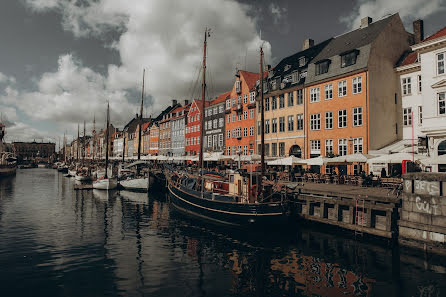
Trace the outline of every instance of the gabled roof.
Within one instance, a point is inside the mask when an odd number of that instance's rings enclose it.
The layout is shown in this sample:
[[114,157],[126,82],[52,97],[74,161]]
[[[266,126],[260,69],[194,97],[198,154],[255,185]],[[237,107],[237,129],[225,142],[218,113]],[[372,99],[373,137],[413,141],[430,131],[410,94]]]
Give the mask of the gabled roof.
[[401,57],[396,66],[399,67],[410,65],[415,63],[418,62],[418,55],[416,52],[406,51]]
[[446,36],[446,27],[445,27],[441,29],[432,35],[422,41],[422,42],[437,39],[437,38]]
[[[190,104],[193,105],[194,101],[197,107],[198,107],[199,111],[201,111],[202,105],[202,100],[200,99],[194,99],[192,103]],[[209,106],[210,102],[211,101],[205,101],[205,107]]]
[[[170,120],[175,119],[182,117],[184,117],[186,113],[186,111],[188,111],[191,105],[192,104],[189,104],[185,106],[180,106],[175,109],[169,113],[172,113],[173,115],[170,119]],[[183,111],[184,109],[185,113],[182,115],[176,116],[176,113]]]
[[210,101],[209,105],[213,105],[223,102],[230,96],[231,92],[231,91],[224,93],[220,95],[216,98],[214,100]]

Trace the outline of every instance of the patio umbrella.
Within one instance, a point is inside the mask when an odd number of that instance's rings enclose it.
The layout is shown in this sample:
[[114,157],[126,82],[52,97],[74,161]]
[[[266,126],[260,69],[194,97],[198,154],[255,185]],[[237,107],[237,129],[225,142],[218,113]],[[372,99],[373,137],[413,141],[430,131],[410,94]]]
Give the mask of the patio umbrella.
[[[396,153],[394,154],[387,154],[379,156],[378,157],[367,160],[368,165],[369,164],[380,163],[388,163],[392,164],[401,163],[405,160],[409,160],[412,161],[413,155],[409,153]],[[424,159],[427,157],[420,155],[415,155],[413,159],[418,160]]]
[[318,157],[307,159],[302,160],[303,164],[309,165],[311,166],[315,165],[316,166],[321,166],[325,164],[329,158],[318,156],[320,157]]
[[266,164],[269,165],[278,165],[291,166],[299,164],[305,164],[304,160],[301,159],[294,156],[290,156],[288,157],[266,162],[268,163]]
[[354,153],[356,154],[351,154],[340,156],[335,157],[333,158],[329,158],[326,160],[326,164],[343,163],[364,163],[371,159],[378,157],[376,155],[372,155],[360,153]]

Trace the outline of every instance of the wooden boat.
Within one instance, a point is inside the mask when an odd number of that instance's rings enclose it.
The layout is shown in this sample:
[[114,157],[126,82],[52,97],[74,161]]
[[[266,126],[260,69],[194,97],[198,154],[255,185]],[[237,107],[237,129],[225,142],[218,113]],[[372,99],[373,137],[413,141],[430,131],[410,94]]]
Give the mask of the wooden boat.
[[110,124],[109,113],[109,103],[107,106],[107,115],[106,140],[106,150],[105,169],[105,173],[103,178],[99,178],[93,181],[93,187],[94,189],[103,190],[111,190],[116,189],[118,184],[117,179],[117,177],[111,177],[108,171],[109,155],[109,128]]
[[16,173],[17,167],[17,160],[14,154],[13,154],[9,152],[0,152],[0,177],[12,175]]
[[[229,183],[221,180],[208,180],[203,173],[203,147],[204,129],[201,129],[200,142],[199,162],[200,178],[193,178],[185,174],[181,175],[174,171],[167,172],[170,201],[174,208],[183,213],[212,222],[230,226],[243,227],[260,226],[269,227],[285,223],[287,218],[287,203],[281,199],[280,193],[274,193],[272,187],[267,188],[263,183],[263,177],[265,176],[264,149],[261,158],[262,169],[261,174],[254,180],[248,175],[238,172],[232,173],[229,177]],[[205,108],[205,99],[206,47],[206,40],[209,32],[206,28],[204,40],[202,97],[202,105],[201,110],[203,115]],[[263,106],[263,52],[261,48],[260,92]],[[201,115],[201,127],[204,127],[205,116]],[[262,147],[264,143],[264,132],[262,126]],[[262,124],[264,118],[262,109]]]

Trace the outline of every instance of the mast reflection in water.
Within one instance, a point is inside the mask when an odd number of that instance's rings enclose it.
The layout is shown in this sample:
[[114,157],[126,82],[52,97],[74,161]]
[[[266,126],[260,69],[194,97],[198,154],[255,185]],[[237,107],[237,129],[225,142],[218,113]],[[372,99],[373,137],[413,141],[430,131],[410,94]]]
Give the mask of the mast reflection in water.
[[241,296],[443,296],[446,292],[444,258],[425,259],[417,253],[394,250],[372,243],[361,243],[341,235],[304,228],[283,234],[271,233],[249,233],[218,228],[185,218],[171,210],[164,194],[154,193],[149,195],[129,192],[72,191],[74,181],[51,169],[18,170],[17,176],[0,180],[0,272],[1,296]]

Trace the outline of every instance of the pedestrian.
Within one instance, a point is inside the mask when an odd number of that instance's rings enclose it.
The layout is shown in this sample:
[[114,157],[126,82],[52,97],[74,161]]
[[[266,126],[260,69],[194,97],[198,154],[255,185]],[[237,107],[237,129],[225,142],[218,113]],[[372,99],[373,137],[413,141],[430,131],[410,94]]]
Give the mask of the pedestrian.
[[387,177],[386,170],[387,169],[383,168],[381,170],[381,178],[386,178]]

